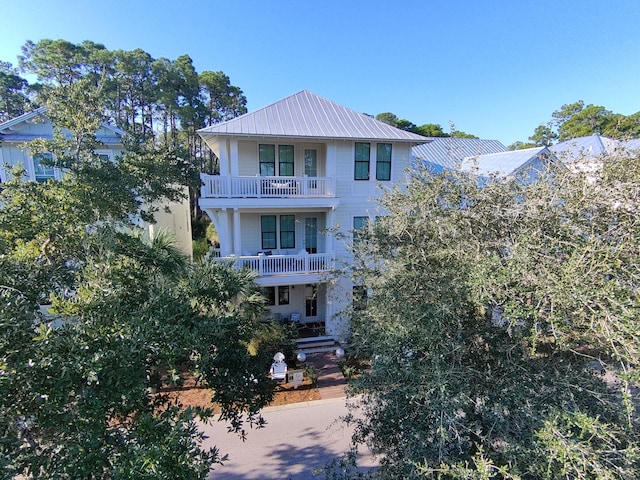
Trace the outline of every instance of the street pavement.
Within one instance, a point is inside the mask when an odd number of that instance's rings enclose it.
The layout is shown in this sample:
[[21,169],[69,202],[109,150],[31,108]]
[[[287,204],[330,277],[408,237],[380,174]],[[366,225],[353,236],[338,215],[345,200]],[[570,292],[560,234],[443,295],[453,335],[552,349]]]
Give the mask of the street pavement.
[[[241,479],[254,480],[280,479],[289,480],[323,480],[324,476],[319,470],[333,460],[338,459],[349,450],[352,428],[345,426],[340,417],[348,414],[344,397],[265,408],[261,413],[267,422],[266,428],[249,430],[245,443],[235,434],[227,432],[227,425],[219,421],[202,427],[208,438],[205,442],[205,446],[217,446],[222,455],[228,454],[230,459],[221,466],[216,466],[209,479],[237,480]],[[375,458],[369,454],[359,453],[358,464],[364,469],[374,468],[377,464]]]

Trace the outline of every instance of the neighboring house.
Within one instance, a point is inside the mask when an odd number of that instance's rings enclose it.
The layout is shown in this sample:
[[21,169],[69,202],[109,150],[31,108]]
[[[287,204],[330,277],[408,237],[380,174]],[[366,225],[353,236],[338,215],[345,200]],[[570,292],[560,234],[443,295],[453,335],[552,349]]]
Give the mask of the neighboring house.
[[[40,162],[45,158],[53,158],[49,152],[32,157],[25,143],[40,138],[52,138],[53,125],[46,116],[46,108],[42,107],[36,110],[7,121],[0,124],[0,168],[0,179],[3,183],[9,179],[11,168],[21,165],[25,170],[27,179],[40,182],[44,182],[50,179],[61,180],[63,172],[60,168],[45,166]],[[96,150],[96,154],[112,160],[122,151],[121,137],[124,132],[117,128],[103,123],[102,128],[96,133],[96,138],[103,144],[103,148]]]
[[465,138],[445,137],[428,137],[431,142],[413,147],[412,152],[416,162],[425,166],[435,173],[439,173],[446,169],[449,170],[459,170],[464,159],[472,156],[499,153],[509,151],[503,144],[496,140],[489,140]]
[[509,176],[526,172],[531,180],[545,169],[547,161],[558,162],[570,169],[588,172],[600,168],[603,156],[607,155],[632,154],[640,150],[640,143],[638,139],[622,141],[596,135],[591,135],[570,140],[547,147],[536,147],[527,149],[472,155],[465,158],[460,165],[461,170],[474,172],[481,176],[487,176],[491,174],[502,176]]
[[640,150],[640,139],[624,140],[617,140],[595,134],[570,140],[549,147],[552,153],[569,168],[573,170],[578,170],[587,172],[596,170],[600,168],[603,156],[608,155],[614,156],[617,155],[632,154]]
[[[61,168],[44,165],[44,158],[52,158],[52,154],[46,153],[32,156],[28,149],[27,142],[40,138],[51,138],[53,133],[53,125],[46,115],[46,108],[42,107],[36,110],[7,121],[0,124],[0,182],[6,182],[10,177],[11,168],[21,165],[26,172],[26,178],[31,181],[44,182],[48,180],[60,180],[65,172]],[[192,254],[191,229],[189,202],[188,198],[181,202],[170,202],[159,205],[159,211],[155,214],[156,224],[141,224],[146,238],[153,239],[159,232],[167,232],[175,237],[177,247],[191,258]],[[107,124],[103,124],[96,134],[97,140],[101,142],[102,148],[96,150],[97,154],[104,158],[115,161],[123,150],[122,139],[123,131],[114,126]],[[165,206],[169,207],[171,214],[164,211]]]
[[210,217],[219,235],[220,253],[216,260],[226,259],[255,270],[258,274],[257,282],[266,289],[271,316],[304,323],[324,324],[326,334],[338,339],[348,333],[348,320],[341,312],[361,290],[345,277],[332,278],[333,270],[350,264],[351,254],[348,244],[340,236],[351,238],[352,232],[375,220],[376,215],[383,215],[372,201],[381,194],[382,189],[405,181],[405,170],[412,162],[412,147],[430,141],[424,137],[395,128],[304,90],[271,105],[228,121],[198,131],[220,160],[220,175],[202,175],[200,206]]
[[469,171],[482,177],[487,177],[491,175],[496,175],[500,177],[505,177],[517,175],[524,176],[525,174],[528,180],[532,180],[545,170],[549,161],[555,161],[555,157],[550,151],[548,147],[533,147],[535,148],[524,149],[484,155],[471,156],[464,159],[461,165],[461,170],[465,171]]

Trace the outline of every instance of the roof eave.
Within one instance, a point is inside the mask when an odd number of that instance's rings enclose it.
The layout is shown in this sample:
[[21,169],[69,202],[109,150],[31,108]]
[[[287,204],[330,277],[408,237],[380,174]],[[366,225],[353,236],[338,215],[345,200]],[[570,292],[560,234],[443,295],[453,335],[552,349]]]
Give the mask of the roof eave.
[[386,138],[358,137],[322,136],[305,136],[295,135],[273,134],[263,134],[208,132],[200,131],[197,132],[203,139],[228,138],[264,139],[273,138],[292,140],[303,140],[326,141],[332,140],[345,141],[368,141],[382,143],[388,142],[397,143],[408,143],[414,146],[425,144],[432,142],[433,140],[428,138],[418,139]]

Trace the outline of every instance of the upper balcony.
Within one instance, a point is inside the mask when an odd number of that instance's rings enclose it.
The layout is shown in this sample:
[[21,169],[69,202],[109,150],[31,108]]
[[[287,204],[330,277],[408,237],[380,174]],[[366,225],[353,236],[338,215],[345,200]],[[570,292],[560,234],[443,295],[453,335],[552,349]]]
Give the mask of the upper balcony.
[[291,199],[296,199],[295,206],[306,207],[336,207],[339,202],[336,196],[336,182],[334,177],[252,176],[225,176],[201,174],[202,182],[200,204],[202,208],[247,207],[291,207]]
[[258,176],[223,176],[202,174],[201,179],[204,184],[201,188],[201,198],[307,198],[314,197],[335,198],[335,178],[324,177]]

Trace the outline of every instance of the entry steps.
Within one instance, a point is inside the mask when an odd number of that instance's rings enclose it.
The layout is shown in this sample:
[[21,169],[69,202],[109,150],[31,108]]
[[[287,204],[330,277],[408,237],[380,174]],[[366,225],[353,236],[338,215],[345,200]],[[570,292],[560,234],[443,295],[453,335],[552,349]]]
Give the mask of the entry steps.
[[317,353],[334,351],[341,346],[332,336],[319,336],[315,337],[310,337],[298,338],[297,343],[297,352],[303,352],[306,354],[311,353]]

